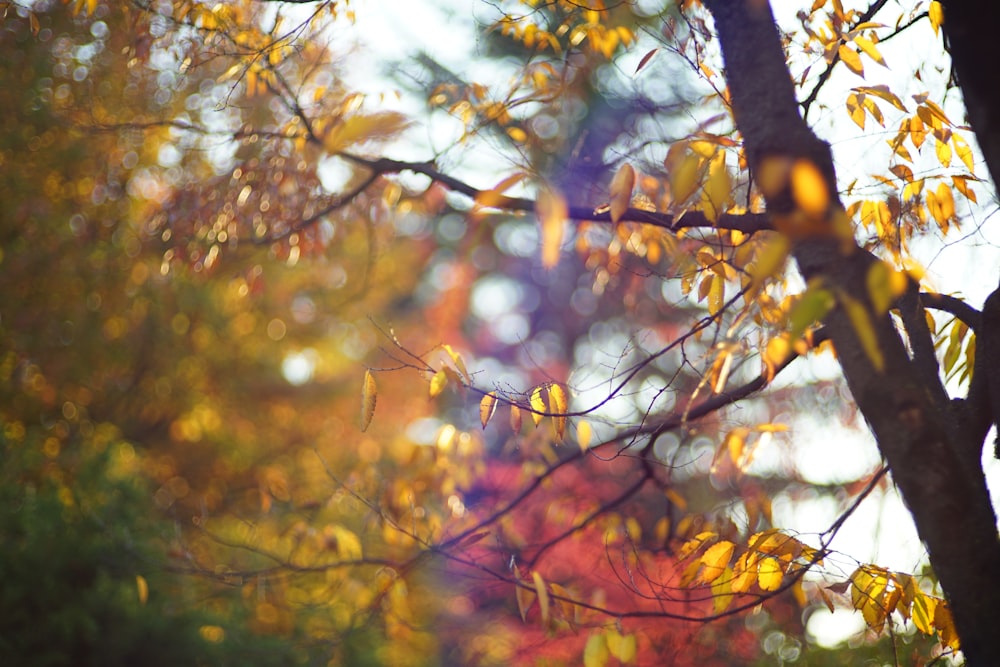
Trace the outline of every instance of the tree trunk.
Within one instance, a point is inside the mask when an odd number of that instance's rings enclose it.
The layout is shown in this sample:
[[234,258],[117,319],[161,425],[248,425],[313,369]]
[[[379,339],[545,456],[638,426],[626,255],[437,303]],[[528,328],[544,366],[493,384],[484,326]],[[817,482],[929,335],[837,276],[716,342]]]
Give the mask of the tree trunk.
[[[914,353],[912,360],[889,315],[876,315],[867,296],[866,276],[876,257],[832,234],[794,237],[793,254],[805,279],[820,278],[836,292],[849,295],[862,302],[874,329],[883,361],[881,370],[864,350],[855,327],[842,306],[832,311],[825,322],[852,394],[869,425],[915,522],[949,603],[969,665],[993,665],[1000,654],[1000,633],[995,632],[994,612],[1000,607],[1000,550],[996,522],[978,455],[983,445],[966,428],[956,427],[933,356],[922,355],[930,335],[916,327],[908,331]],[[704,0],[713,15],[721,45],[734,116],[753,173],[768,159],[809,160],[824,174],[835,214],[843,212],[836,193],[835,171],[828,145],[817,138],[801,117],[770,6],[762,0]],[[767,196],[768,211],[774,216],[794,215],[795,205],[787,188]],[[910,302],[919,311],[919,301]]]

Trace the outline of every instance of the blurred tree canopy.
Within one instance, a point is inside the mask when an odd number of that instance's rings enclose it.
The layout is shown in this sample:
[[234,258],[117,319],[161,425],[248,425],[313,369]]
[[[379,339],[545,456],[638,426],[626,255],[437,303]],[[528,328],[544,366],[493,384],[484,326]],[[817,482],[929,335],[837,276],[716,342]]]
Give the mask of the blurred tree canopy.
[[[1000,545],[980,453],[1000,411],[995,213],[999,107],[987,70],[992,8],[957,2],[802,2],[791,8],[754,1],[479,3],[373,9],[338,0],[0,1],[0,100],[7,120],[0,132],[0,499],[0,659],[18,665],[543,665],[924,664],[964,658],[978,666],[1000,651],[989,613],[999,603]],[[928,554],[909,572],[865,560],[833,544],[846,522],[899,490]],[[823,649],[809,620],[835,611],[858,614],[866,629],[850,647]],[[934,254],[957,248],[983,261],[939,291]],[[382,21],[407,23],[415,43],[393,51]],[[788,525],[798,506],[823,519],[806,530]]]

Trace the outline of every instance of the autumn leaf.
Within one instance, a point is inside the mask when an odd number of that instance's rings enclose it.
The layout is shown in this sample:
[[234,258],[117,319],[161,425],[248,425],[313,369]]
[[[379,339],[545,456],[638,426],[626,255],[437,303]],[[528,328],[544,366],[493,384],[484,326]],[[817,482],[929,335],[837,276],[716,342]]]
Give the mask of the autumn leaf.
[[830,203],[830,197],[826,182],[821,172],[815,164],[807,160],[797,160],[792,167],[790,176],[792,195],[795,202],[804,212],[813,217],[823,216],[828,210]]
[[585,450],[589,448],[592,436],[592,428],[589,422],[585,420],[582,420],[577,423],[577,443],[581,450]]
[[568,403],[565,391],[560,385],[553,383],[548,386],[549,404],[552,412],[557,414],[553,418],[557,438],[562,440],[565,434],[566,421],[567,419],[565,415],[568,409]]
[[145,605],[148,600],[148,592],[149,592],[147,580],[142,575],[136,575],[135,579],[138,599],[141,605]]
[[497,399],[496,395],[491,392],[483,396],[480,402],[480,416],[482,427],[485,429],[488,423],[494,414],[496,409]]
[[584,667],[606,667],[610,656],[605,637],[603,634],[594,634],[589,637],[586,643],[583,656],[584,662]]
[[403,114],[391,111],[384,111],[366,115],[356,115],[341,120],[329,129],[323,139],[323,145],[328,153],[335,154],[354,144],[370,141],[384,141],[392,138],[400,133],[408,127],[410,122]]
[[607,647],[611,655],[621,662],[626,663],[632,662],[636,658],[637,646],[635,634],[625,635],[621,635],[616,629],[612,628],[605,632],[605,639]]
[[758,584],[763,591],[775,591],[780,587],[784,573],[782,568],[776,558],[767,557],[760,560],[758,564]]
[[622,218],[629,207],[636,178],[635,172],[630,164],[624,163],[613,178],[609,190],[609,196],[610,216],[613,223],[617,223]]
[[940,27],[944,22],[944,12],[942,3],[937,0],[933,0],[930,4],[928,11],[928,16],[935,35],[937,35]]
[[429,388],[429,393],[430,397],[435,397],[441,394],[447,385],[448,378],[444,370],[438,370],[434,375],[431,380]]
[[862,348],[876,370],[883,371],[885,364],[884,356],[878,342],[877,335],[871,318],[863,303],[841,291],[839,295],[839,301],[846,313],[858,338]]
[[837,52],[844,63],[851,71],[860,76],[864,74],[862,62],[858,53],[845,44],[841,44]]
[[729,541],[723,540],[714,544],[705,551],[701,557],[701,562],[703,566],[702,571],[699,577],[700,581],[710,584],[720,577],[728,566],[734,550],[735,544]]
[[670,180],[671,195],[677,204],[681,204],[688,200],[697,188],[697,184],[701,168],[701,158],[694,154],[688,154],[680,162],[678,166],[669,174]]
[[536,428],[544,417],[542,413],[546,412],[546,408],[542,393],[544,385],[540,385],[535,387],[530,396],[530,406],[532,410],[531,416]]
[[539,192],[536,202],[536,213],[541,226],[542,248],[542,263],[545,268],[551,269],[558,264],[564,232],[565,223],[568,217],[568,205],[560,193],[548,188],[544,188]]
[[633,74],[633,75],[638,74],[638,72],[646,66],[657,52],[658,52],[659,48],[654,48],[647,52],[640,60]]
[[361,430],[365,431],[368,427],[373,417],[375,409],[377,396],[377,389],[375,380],[371,372],[366,370],[363,380],[361,410]]
[[705,210],[706,217],[714,223],[724,211],[731,192],[731,180],[726,165],[725,152],[719,151],[709,164],[709,176],[704,191],[707,204]]
[[888,67],[880,52],[878,50],[874,43],[861,35],[857,35],[852,41],[868,56],[877,63],[884,67]]

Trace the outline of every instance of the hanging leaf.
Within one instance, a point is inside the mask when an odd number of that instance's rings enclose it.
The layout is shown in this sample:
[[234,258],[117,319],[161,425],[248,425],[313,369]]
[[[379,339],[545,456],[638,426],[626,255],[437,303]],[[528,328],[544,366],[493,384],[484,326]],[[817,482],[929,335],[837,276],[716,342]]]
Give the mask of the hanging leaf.
[[375,410],[377,395],[377,389],[375,380],[371,372],[366,370],[363,381],[361,408],[361,418],[360,422],[362,431],[366,430],[371,422]]
[[461,380],[468,383],[471,382],[471,378],[469,374],[462,358],[449,344],[442,344],[442,349],[444,349],[461,375]]
[[516,434],[520,433],[522,426],[522,419],[521,410],[519,406],[512,403],[510,406],[510,423],[512,431]]
[[699,579],[701,582],[710,584],[720,577],[728,566],[735,548],[735,544],[729,541],[724,540],[714,544],[703,553],[700,560],[703,566]]
[[646,53],[640,60],[634,72],[634,75],[638,73],[641,69],[645,67],[659,50],[658,48],[654,48]]
[[447,375],[443,369],[436,372],[432,378],[430,383],[429,392],[430,397],[435,397],[441,394],[447,385],[448,379]]
[[952,134],[952,143],[955,149],[955,152],[966,167],[970,173],[974,173],[974,162],[972,149],[964,139],[956,133]]
[[617,223],[622,218],[629,207],[636,178],[635,172],[631,164],[625,163],[619,168],[610,185],[609,194],[610,217],[613,223]]
[[558,264],[564,232],[565,223],[568,217],[568,206],[563,196],[554,190],[544,188],[539,192],[536,204],[536,213],[541,227],[542,249],[542,265],[549,270]]
[[536,598],[536,594],[529,588],[527,588],[520,583],[520,577],[518,577],[518,584],[515,585],[515,594],[518,607],[522,622],[526,622],[526,617],[529,610]]
[[877,63],[884,67],[888,67],[884,59],[873,42],[858,34],[852,41],[868,56]]
[[606,667],[610,656],[605,637],[602,633],[589,636],[584,649],[584,667]]
[[783,570],[776,558],[767,557],[760,560],[758,564],[758,584],[763,591],[774,591],[779,588],[783,579]]
[[838,53],[841,59],[851,71],[860,76],[864,74],[862,62],[858,53],[845,44],[841,44],[838,50]]
[[148,584],[146,579],[140,575],[136,575],[135,579],[136,581],[137,593],[140,604],[145,605],[148,599]]
[[731,180],[726,165],[725,152],[719,150],[709,164],[709,175],[704,192],[707,204],[704,212],[707,218],[714,222],[726,209],[726,205],[729,199],[731,190]]
[[582,420],[577,423],[577,443],[581,450],[585,450],[589,448],[592,436],[592,428],[588,421]]
[[941,165],[946,168],[950,166],[952,155],[952,150],[949,144],[945,141],[938,140],[935,145],[936,154]]
[[549,404],[552,412],[557,414],[553,419],[557,438],[561,440],[565,434],[566,421],[567,419],[565,415],[568,409],[568,403],[565,391],[560,385],[552,383],[548,388]]
[[882,84],[875,86],[854,87],[852,90],[877,97],[891,104],[900,111],[906,112],[907,110],[898,96],[891,92],[888,86]]
[[605,632],[605,638],[607,647],[611,655],[621,662],[626,663],[632,662],[636,658],[637,647],[636,638],[634,634],[623,636],[614,627]]
[[798,160],[793,164],[790,176],[792,195],[795,202],[804,212],[813,217],[819,217],[825,215],[830,205],[829,191],[825,179],[817,166],[809,160]]
[[482,427],[485,429],[490,420],[493,416],[496,410],[497,398],[495,394],[491,392],[484,395],[480,402],[480,416]]
[[702,161],[697,155],[687,154],[675,169],[670,172],[670,189],[674,202],[679,205],[685,202],[695,192],[701,169]]
[[543,577],[536,571],[532,571],[532,575],[535,591],[539,602],[539,606],[541,617],[543,624],[547,624],[549,620],[550,600]]
[[546,408],[543,397],[542,398],[543,385],[540,385],[534,389],[530,397],[530,406],[532,410],[531,416],[536,428],[544,417],[542,413],[546,412]]
[[944,22],[944,13],[942,3],[936,0],[935,0],[930,3],[928,11],[928,16],[935,35],[937,35],[940,27]]

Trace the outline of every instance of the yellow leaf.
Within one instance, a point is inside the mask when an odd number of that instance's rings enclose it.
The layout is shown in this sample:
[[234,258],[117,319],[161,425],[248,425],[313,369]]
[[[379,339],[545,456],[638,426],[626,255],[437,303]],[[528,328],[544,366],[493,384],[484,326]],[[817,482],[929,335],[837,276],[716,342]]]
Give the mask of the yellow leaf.
[[881,84],[876,86],[866,87],[857,87],[852,90],[874,96],[888,102],[901,111],[906,112],[907,110],[898,96],[891,92],[888,86]]
[[964,196],[973,203],[977,202],[977,198],[975,192],[968,186],[968,178],[960,176],[952,176],[952,181],[956,189]]
[[721,311],[723,307],[725,299],[725,280],[719,275],[714,274],[710,276],[711,282],[708,292],[708,307],[710,315],[715,315]]
[[519,611],[523,622],[527,621],[526,620],[527,613],[534,602],[536,595],[531,589],[525,587],[519,583],[515,585],[515,595]]
[[532,392],[530,399],[530,404],[532,411],[531,415],[536,428],[543,418],[543,414],[546,410],[546,406],[542,397],[543,385],[539,385]]
[[770,380],[792,353],[792,346],[786,334],[769,340],[765,348],[763,356],[766,377]]
[[841,59],[850,70],[859,76],[863,76],[863,65],[858,53],[845,44],[841,44],[838,50],[838,53]]
[[710,584],[720,577],[728,566],[732,556],[735,546],[732,542],[724,540],[714,544],[703,553],[700,560],[703,566],[699,579],[702,582]]
[[974,172],[974,163],[972,150],[968,143],[960,136],[956,132],[952,136],[952,141],[956,153],[971,174]]
[[850,117],[861,129],[865,129],[866,116],[865,111],[862,105],[861,97],[858,95],[853,93],[847,96],[846,105]]
[[839,295],[839,300],[852,324],[863,350],[876,370],[883,371],[885,363],[884,357],[879,345],[876,332],[870,316],[863,303],[841,291]]
[[616,223],[622,218],[629,207],[636,177],[633,167],[626,162],[620,168],[612,180],[609,191],[609,199],[611,222]]
[[955,216],[955,204],[952,192],[946,183],[942,182],[938,186],[936,190],[937,199],[941,208],[941,213],[944,218],[949,220]]
[[758,564],[758,584],[763,591],[775,591],[780,587],[783,577],[783,570],[777,559],[768,557],[760,560]]
[[136,575],[135,579],[136,581],[137,593],[140,604],[145,605],[148,599],[148,584],[145,578],[140,575]]
[[368,115],[361,115],[353,116],[343,119],[328,130],[324,138],[324,147],[328,153],[337,153],[354,144],[375,140],[382,141],[393,137],[408,127],[409,121],[403,114],[391,111],[384,111]]
[[790,178],[793,198],[798,206],[809,215],[815,217],[823,216],[827,212],[830,202],[829,191],[825,179],[817,166],[808,160],[797,160],[792,167]]
[[584,667],[606,667],[610,656],[605,637],[603,634],[590,635],[586,643],[583,656],[584,660]]
[[550,601],[547,589],[544,581],[541,575],[535,570],[532,575],[535,591],[538,598],[541,617],[543,624],[547,623],[549,619]]
[[874,43],[861,35],[857,35],[852,41],[867,55],[873,60],[882,66],[887,67],[887,65]]
[[727,567],[721,576],[711,584],[713,608],[713,613],[720,614],[727,609],[735,598],[733,594],[732,584],[735,580],[732,569]]
[[461,379],[467,382],[471,381],[471,378],[469,374],[462,358],[449,344],[442,344],[442,348],[448,354],[456,368],[461,375]]
[[588,421],[582,419],[577,425],[577,442],[581,450],[585,450],[589,448],[590,443],[592,436],[592,428]]
[[740,468],[740,462],[743,455],[748,429],[740,427],[729,432],[725,438],[724,445],[733,464]]
[[918,590],[913,600],[911,611],[911,617],[918,630],[925,634],[930,635],[934,633],[934,623],[936,608],[938,603],[938,599],[927,595]]
[[944,22],[944,12],[941,2],[935,0],[930,3],[928,11],[928,16],[935,35],[937,35],[940,27]]
[[511,127],[506,130],[508,135],[514,142],[519,143],[524,143],[528,138],[526,133],[523,129],[516,127]]
[[444,370],[440,370],[435,373],[430,382],[429,393],[431,397],[435,397],[441,394],[447,384],[448,378]]
[[935,148],[937,156],[941,165],[946,168],[950,166],[952,156],[952,152],[951,148],[947,142],[938,140],[936,143]]
[[366,370],[363,381],[362,394],[361,417],[361,430],[365,431],[371,422],[375,410],[377,395],[377,389],[375,380],[371,372]]
[[553,413],[560,413],[553,418],[557,438],[562,439],[565,434],[566,418],[565,414],[568,409],[568,403],[566,394],[562,386],[553,383],[548,386],[549,405]]
[[616,629],[612,628],[605,632],[605,638],[606,644],[611,655],[621,662],[626,663],[632,662],[636,658],[637,646],[635,634],[625,636],[621,635]]
[[693,154],[688,154],[670,174],[670,189],[674,202],[679,205],[686,201],[696,190],[702,162],[701,158]]
[[893,269],[886,263],[882,261],[877,261],[872,264],[867,273],[866,279],[868,294],[872,302],[876,315],[882,315],[888,311],[894,299],[890,280]]
[[506,198],[503,193],[524,179],[527,175],[523,172],[519,172],[507,177],[503,179],[495,186],[492,189],[483,191],[477,194],[475,198],[475,203],[482,207],[489,208],[496,207],[504,202]]
[[520,433],[522,426],[522,419],[520,407],[511,403],[510,410],[510,423],[512,431],[516,434]]
[[553,268],[558,262],[563,238],[565,221],[568,217],[568,206],[562,195],[551,189],[545,188],[540,191],[536,203],[536,212],[541,226],[542,248],[542,263],[545,268]]
[[731,180],[726,165],[725,152],[719,151],[709,163],[709,176],[704,190],[707,203],[705,214],[708,219],[714,222],[725,211],[731,188]]
[[923,143],[926,137],[926,129],[922,119],[917,114],[909,119],[909,133],[914,146],[919,150]]
[[956,651],[960,649],[960,644],[959,639],[949,607],[945,601],[941,601],[935,606],[934,617],[934,624],[937,629],[943,644]]
[[480,417],[483,428],[485,428],[495,412],[496,408],[497,399],[494,393],[491,392],[484,395],[480,402]]

